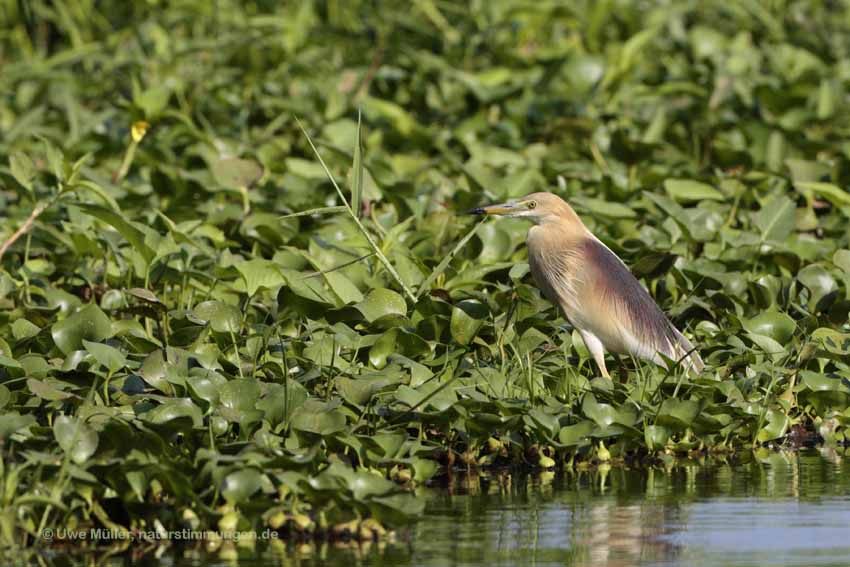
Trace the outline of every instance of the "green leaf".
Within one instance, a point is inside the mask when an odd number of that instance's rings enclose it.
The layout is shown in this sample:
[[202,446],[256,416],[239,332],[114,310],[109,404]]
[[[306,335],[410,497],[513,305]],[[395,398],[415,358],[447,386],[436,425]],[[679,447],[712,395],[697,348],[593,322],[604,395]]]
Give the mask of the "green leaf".
[[74,351],[83,348],[83,341],[86,340],[98,342],[109,338],[114,334],[111,321],[97,305],[87,305],[67,318],[54,324],[51,328],[51,332],[54,342],[61,351],[67,355]]
[[761,428],[757,434],[757,440],[762,443],[772,440],[780,438],[784,436],[790,424],[790,419],[784,412],[774,409],[769,409],[766,413],[766,424]]
[[594,422],[589,420],[585,420],[576,424],[562,427],[559,433],[558,438],[560,443],[567,446],[583,445],[589,443],[588,438],[594,429]]
[[212,329],[216,332],[223,333],[239,333],[241,325],[242,315],[240,311],[235,307],[220,301],[213,300],[209,300],[196,305],[193,311],[194,315],[199,319],[209,324]]
[[832,274],[821,265],[813,264],[804,267],[798,273],[796,278],[808,288],[809,292],[809,299],[808,306],[811,311],[818,311],[819,304],[824,297],[830,294],[838,289],[838,285]]
[[582,404],[582,413],[587,417],[591,419],[601,428],[605,428],[617,422],[617,409],[608,404],[598,402],[593,394],[588,393],[584,397]]
[[750,319],[742,321],[743,328],[751,333],[766,336],[780,343],[787,343],[793,335],[796,329],[796,324],[793,319],[784,313],[778,312],[764,312]]
[[825,391],[840,392],[846,394],[850,394],[850,382],[848,379],[835,374],[824,374],[802,369],[799,374],[801,379],[801,383],[806,386],[809,390],[816,392],[827,392]]
[[299,431],[325,436],[330,435],[344,430],[346,426],[346,418],[340,411],[324,407],[320,404],[316,403],[306,403],[295,411],[290,422],[291,427]]
[[682,202],[695,202],[705,200],[712,200],[721,201],[725,200],[725,196],[721,192],[710,185],[697,181],[685,179],[667,179],[664,183],[664,187],[668,194],[677,201]]
[[354,173],[354,178],[352,186],[351,208],[355,215],[360,216],[362,210],[363,178],[364,166],[362,152],[361,122],[361,112],[358,110],[358,117],[356,137],[356,141],[354,149],[354,155],[352,168]]
[[789,237],[794,228],[796,207],[794,201],[783,195],[775,197],[763,206],[754,216],[754,223],[761,230],[761,241],[783,241]]
[[94,454],[98,446],[98,434],[78,418],[71,416],[59,416],[54,420],[53,429],[54,436],[62,450],[77,464],[83,464]]
[[33,378],[28,378],[26,382],[29,389],[33,394],[42,399],[50,401],[61,400],[73,397],[73,394],[70,393],[56,387],[50,382]]
[[407,310],[407,306],[403,298],[397,293],[391,290],[384,288],[378,288],[369,292],[362,302],[355,305],[367,321],[371,323],[380,318],[389,315],[406,316]]
[[203,414],[198,406],[189,398],[174,398],[165,402],[143,414],[142,417],[148,421],[155,424],[165,424],[181,418],[186,418],[190,419],[192,423],[192,427],[199,428],[203,426]]
[[484,324],[489,319],[489,311],[486,305],[477,300],[462,300],[453,307],[451,316],[450,327],[452,338],[458,343],[462,345],[466,345],[470,343]]
[[795,182],[795,186],[799,189],[819,194],[831,202],[834,206],[846,206],[850,205],[850,193],[831,183],[819,182]]
[[224,479],[221,489],[222,495],[229,504],[238,504],[246,501],[257,492],[261,489],[263,483],[264,475],[256,469],[248,467],[229,474]]
[[213,177],[220,186],[226,189],[237,190],[251,187],[263,176],[264,172],[262,165],[253,160],[229,157],[227,158],[217,158],[212,160],[210,167]]
[[27,190],[30,194],[34,194],[32,183],[36,175],[36,169],[34,164],[30,158],[22,152],[16,152],[10,155],[9,160],[10,168],[12,175],[19,184]]
[[101,343],[83,340],[83,345],[88,352],[92,354],[96,361],[103,366],[112,374],[125,367],[127,362],[126,357],[121,351],[109,345]]
[[248,379],[236,379],[223,384],[219,392],[219,399],[221,404],[225,407],[238,411],[251,410],[255,409],[258,400],[260,396],[260,386],[256,380]]
[[11,324],[12,335],[17,341],[28,339],[34,337],[40,332],[40,328],[26,319],[18,319]]
[[253,260],[237,263],[236,268],[242,276],[246,284],[246,290],[249,296],[253,296],[261,289],[273,289],[286,284],[286,280],[283,276],[278,265],[270,260],[260,259],[253,259]]
[[287,377],[285,384],[270,384],[266,386],[268,390],[264,397],[256,403],[256,408],[264,412],[264,418],[274,427],[281,423],[290,419],[295,410],[301,406],[308,398],[308,392],[301,384]]
[[666,425],[675,429],[679,429],[691,426],[701,411],[703,404],[703,400],[692,400],[666,399],[662,403],[658,411],[656,425]]
[[666,445],[670,437],[670,430],[664,426],[656,425],[646,425],[644,432],[644,438],[648,449],[652,451],[662,450]]
[[145,234],[124,217],[122,213],[107,209],[97,205],[81,203],[73,204],[85,213],[98,219],[110,225],[122,235],[130,244],[135,250],[141,254],[147,264],[150,264],[156,256],[156,252],[145,243]]

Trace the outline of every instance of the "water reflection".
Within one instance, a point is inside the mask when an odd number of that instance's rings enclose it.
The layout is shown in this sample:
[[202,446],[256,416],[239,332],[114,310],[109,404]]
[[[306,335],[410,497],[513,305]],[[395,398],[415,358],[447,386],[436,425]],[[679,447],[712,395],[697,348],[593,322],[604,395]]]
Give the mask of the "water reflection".
[[410,563],[422,565],[548,565],[599,566],[710,564],[720,563],[762,565],[850,565],[850,476],[837,452],[822,456],[815,452],[796,453],[766,453],[730,462],[714,459],[666,468],[637,469],[617,468],[532,477],[508,473],[460,480],[435,497],[428,509],[429,519],[415,526],[412,533]]
[[[240,554],[229,559],[206,557],[198,552],[132,561],[133,565],[281,565],[294,567],[320,565],[452,565],[607,566],[740,565],[773,566],[850,565],[850,470],[844,465],[842,452],[825,450],[794,453],[769,452],[739,456],[734,460],[713,459],[655,468],[603,468],[585,471],[531,475],[508,471],[484,474],[454,475],[441,485],[424,490],[429,502],[424,519],[399,534],[394,542],[375,544],[311,544],[283,546],[259,555]],[[126,556],[96,563],[104,565],[130,565]],[[54,556],[41,564],[70,565]]]

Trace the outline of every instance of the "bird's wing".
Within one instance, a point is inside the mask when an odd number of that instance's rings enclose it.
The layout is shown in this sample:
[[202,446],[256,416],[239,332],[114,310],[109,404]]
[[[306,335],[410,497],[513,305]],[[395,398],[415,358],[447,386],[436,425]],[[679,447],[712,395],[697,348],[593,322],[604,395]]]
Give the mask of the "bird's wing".
[[610,349],[661,362],[658,352],[676,360],[693,350],[685,362],[699,370],[703,364],[689,341],[674,327],[649,294],[619,258],[601,242],[594,237],[589,237],[582,244],[580,254],[584,271],[578,293],[585,321],[603,342],[611,342]]

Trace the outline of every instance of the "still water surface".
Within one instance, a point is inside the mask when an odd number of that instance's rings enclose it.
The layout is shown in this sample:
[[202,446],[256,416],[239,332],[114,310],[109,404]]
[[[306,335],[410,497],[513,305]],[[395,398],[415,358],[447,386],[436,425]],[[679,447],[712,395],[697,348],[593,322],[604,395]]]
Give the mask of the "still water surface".
[[[733,464],[720,461],[690,462],[669,468],[618,468],[559,474],[549,473],[530,475],[508,472],[456,477],[443,486],[428,489],[426,517],[398,536],[395,543],[344,548],[331,545],[290,548],[286,553],[243,558],[239,565],[312,565],[545,566],[563,565],[574,566],[850,566],[850,468],[839,453],[829,450],[775,453],[739,457]],[[185,567],[197,565],[233,565],[200,556],[166,557],[156,563]]]

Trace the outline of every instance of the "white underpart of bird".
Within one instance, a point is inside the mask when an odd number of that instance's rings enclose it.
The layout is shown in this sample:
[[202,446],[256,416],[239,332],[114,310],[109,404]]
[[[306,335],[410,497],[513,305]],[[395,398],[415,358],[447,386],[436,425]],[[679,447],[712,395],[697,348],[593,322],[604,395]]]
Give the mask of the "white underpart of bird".
[[535,193],[516,201],[473,210],[479,214],[493,214],[525,218],[535,223],[528,232],[527,243],[530,269],[535,282],[547,298],[560,307],[566,319],[576,328],[603,375],[609,377],[605,362],[605,351],[635,356],[666,367],[662,354],[668,358],[680,362],[685,369],[700,372],[705,367],[693,345],[670,321],[620,258],[587,229],[579,217],[565,201],[552,193]]

